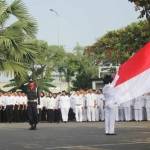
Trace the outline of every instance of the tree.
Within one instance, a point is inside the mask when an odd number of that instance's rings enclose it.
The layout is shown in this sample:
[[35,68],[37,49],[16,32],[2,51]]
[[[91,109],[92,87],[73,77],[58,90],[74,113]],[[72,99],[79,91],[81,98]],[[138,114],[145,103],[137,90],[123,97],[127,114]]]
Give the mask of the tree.
[[[24,61],[26,61],[26,62],[31,59],[36,52],[32,47],[28,41],[27,39],[32,38],[34,38],[36,33],[37,29],[36,21],[30,16],[25,6],[21,0],[14,0],[9,6],[6,2],[6,0],[2,0],[4,1],[0,1],[0,71],[6,71],[13,72],[14,76],[21,77],[19,78],[24,78],[26,74],[26,66],[24,65]],[[12,17],[10,16],[14,16],[16,18],[12,24],[7,24],[8,20]]]
[[85,89],[92,88],[92,86],[91,82],[93,78],[97,78],[98,74],[98,70],[94,59],[93,60],[93,56],[91,57],[86,55],[86,54],[82,54],[80,55],[76,55],[77,57],[77,64],[76,62],[77,66],[76,68],[75,77],[73,81],[72,80],[73,85],[72,89],[76,90],[81,89]]
[[150,1],[148,0],[128,0],[133,3],[134,3],[136,7],[136,11],[140,11],[140,15],[139,18],[143,18],[145,16],[149,22],[150,24]]
[[82,55],[84,52],[84,47],[83,47],[77,42],[76,46],[73,48],[73,51],[75,55]]
[[71,83],[73,79],[73,77],[74,77],[78,67],[78,61],[76,56],[72,53],[66,53],[64,57],[63,62],[61,66],[62,74],[63,72],[66,81],[68,85],[68,91],[72,90],[71,89]]

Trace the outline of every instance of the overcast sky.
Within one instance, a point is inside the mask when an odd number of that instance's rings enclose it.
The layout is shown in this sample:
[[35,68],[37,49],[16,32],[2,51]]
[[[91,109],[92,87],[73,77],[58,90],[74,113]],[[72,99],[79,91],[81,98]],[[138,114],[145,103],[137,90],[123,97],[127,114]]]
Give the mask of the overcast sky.
[[[75,45],[78,41],[83,46],[89,45],[95,42],[97,38],[101,37],[103,35],[108,31],[122,27],[123,27],[137,20],[138,13],[135,12],[134,5],[126,0],[23,0],[32,15],[32,16],[36,18],[39,26],[38,38],[42,40],[46,40],[50,44],[60,44],[64,46],[68,50],[72,50]],[[48,10],[51,9],[56,10],[59,16]]]

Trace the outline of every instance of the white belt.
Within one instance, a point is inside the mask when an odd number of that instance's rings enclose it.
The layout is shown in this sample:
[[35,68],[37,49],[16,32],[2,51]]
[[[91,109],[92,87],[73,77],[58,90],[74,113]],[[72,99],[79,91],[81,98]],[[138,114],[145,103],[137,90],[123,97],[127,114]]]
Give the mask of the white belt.
[[28,102],[37,102],[36,98],[35,100],[28,100]]
[[76,104],[76,106],[81,106],[81,104]]

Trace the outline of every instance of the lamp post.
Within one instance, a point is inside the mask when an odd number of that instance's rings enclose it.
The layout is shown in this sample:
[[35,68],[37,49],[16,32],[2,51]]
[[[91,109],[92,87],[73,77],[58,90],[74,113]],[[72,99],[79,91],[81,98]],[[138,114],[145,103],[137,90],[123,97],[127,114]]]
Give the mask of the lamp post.
[[[53,9],[49,9],[50,12],[57,17],[57,40],[58,48],[60,48],[60,17],[59,13],[55,10]],[[62,77],[61,72],[58,71],[59,75],[59,83],[60,81],[59,86],[59,91],[62,91]]]
[[60,16],[58,12],[57,11],[53,9],[49,9],[49,11],[57,17],[57,42],[59,48],[60,46]]

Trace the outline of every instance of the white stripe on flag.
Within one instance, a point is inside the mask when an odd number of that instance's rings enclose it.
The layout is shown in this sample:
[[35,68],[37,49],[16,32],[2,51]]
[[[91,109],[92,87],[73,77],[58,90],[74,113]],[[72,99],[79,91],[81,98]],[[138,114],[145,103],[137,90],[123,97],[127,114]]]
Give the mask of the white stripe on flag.
[[114,104],[120,104],[128,101],[133,100],[133,99],[143,95],[144,94],[148,93],[149,91],[150,93],[150,69],[147,69],[147,70],[141,73],[133,78],[132,78],[121,84],[115,87],[114,88],[113,93],[114,91],[115,99],[114,97],[113,101],[110,101],[109,105]]

